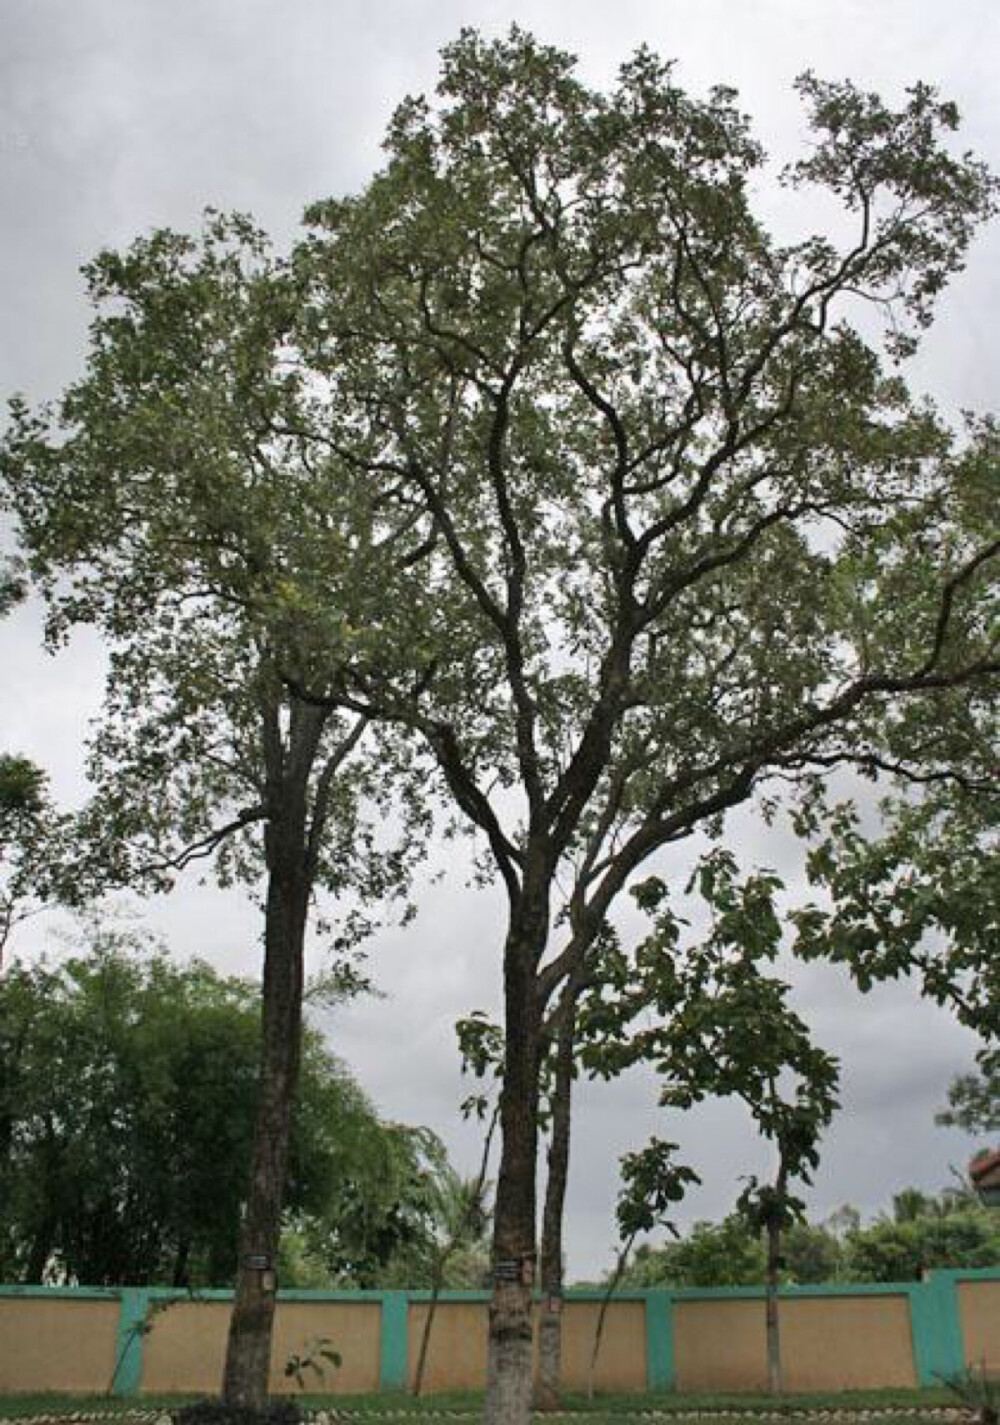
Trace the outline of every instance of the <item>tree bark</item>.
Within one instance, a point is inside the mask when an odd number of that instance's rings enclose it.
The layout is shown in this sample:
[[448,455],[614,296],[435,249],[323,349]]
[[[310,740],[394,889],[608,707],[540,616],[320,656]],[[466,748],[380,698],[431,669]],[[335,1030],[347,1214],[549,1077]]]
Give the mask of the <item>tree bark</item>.
[[269,874],[265,918],[262,1049],[255,1128],[248,1191],[240,1238],[235,1299],[230,1323],[222,1396],[226,1403],[260,1410],[266,1406],[277,1283],[276,1269],[289,1144],[301,1049],[304,941],[311,885],[306,866],[305,781],[278,815],[273,815],[266,832]]
[[787,1184],[787,1173],[783,1162],[779,1167],[775,1183],[777,1212],[769,1219],[766,1230],[767,1244],[765,1311],[768,1387],[770,1394],[781,1394],[783,1389],[780,1340],[778,1285],[781,1262],[781,1221],[780,1212]]
[[563,1304],[563,1253],[562,1232],[570,1150],[573,1055],[576,1020],[575,1005],[576,988],[571,982],[564,991],[557,1034],[553,1089],[551,1104],[552,1123],[542,1229],[540,1274],[542,1295],[539,1317],[538,1365],[534,1399],[535,1409],[542,1411],[558,1409],[560,1402],[561,1364],[561,1335]]
[[542,895],[531,912],[525,909],[524,898],[510,929],[505,950],[505,1057],[500,1109],[502,1144],[495,1207],[493,1249],[493,1291],[489,1314],[488,1374],[485,1415],[486,1425],[526,1425],[531,1409],[533,1329],[532,1310],[535,1254],[538,1085],[541,1026],[535,971],[547,936],[547,905]]

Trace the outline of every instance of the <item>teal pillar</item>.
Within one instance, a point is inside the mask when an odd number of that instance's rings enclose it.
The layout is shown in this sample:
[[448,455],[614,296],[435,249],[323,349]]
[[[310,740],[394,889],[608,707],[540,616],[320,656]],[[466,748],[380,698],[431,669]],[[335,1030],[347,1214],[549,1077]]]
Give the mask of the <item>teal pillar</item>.
[[115,1395],[132,1395],[138,1393],[141,1386],[143,1363],[143,1345],[147,1327],[149,1293],[147,1289],[123,1288],[120,1293],[118,1322],[117,1326],[115,1366],[111,1393]]
[[919,1386],[941,1385],[942,1380],[961,1372],[964,1367],[964,1355],[957,1289],[953,1275],[947,1272],[932,1272],[927,1280],[912,1287],[909,1294],[912,1338],[915,1368]]
[[674,1318],[674,1298],[669,1292],[660,1290],[649,1290],[645,1298],[646,1365],[646,1385],[649,1392],[674,1390],[675,1386]]
[[379,1388],[383,1391],[398,1391],[406,1388],[408,1361],[408,1294],[404,1291],[386,1291],[381,1296],[380,1369]]

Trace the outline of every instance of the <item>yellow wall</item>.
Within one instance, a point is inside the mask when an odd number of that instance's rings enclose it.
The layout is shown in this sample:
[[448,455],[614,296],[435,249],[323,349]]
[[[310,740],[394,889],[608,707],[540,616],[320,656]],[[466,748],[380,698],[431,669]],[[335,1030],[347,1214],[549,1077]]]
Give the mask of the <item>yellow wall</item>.
[[[484,1303],[444,1302],[438,1304],[429,1345],[423,1388],[426,1392],[484,1389],[486,1377],[488,1312]],[[595,1380],[598,1391],[641,1391],[646,1387],[645,1310],[643,1302],[613,1302],[607,1313]],[[564,1308],[564,1331],[562,1351],[562,1375],[565,1388],[576,1392],[586,1388],[599,1302],[567,1302]],[[409,1383],[414,1379],[427,1312],[426,1303],[411,1304],[408,1323]]]
[[[781,1301],[779,1318],[785,1388],[795,1391],[916,1386],[907,1296],[869,1295],[856,1297],[804,1298]],[[763,1299],[680,1301],[676,1303],[675,1345],[678,1390],[759,1391],[767,1388],[764,1306]]]
[[984,1366],[990,1375],[1000,1375],[1000,1281],[961,1281],[957,1284],[960,1319],[964,1345],[964,1358],[967,1365],[977,1367]]
[[0,1392],[105,1392],[109,1387],[116,1360],[116,1338],[119,1309],[117,1301],[25,1298],[0,1298]]
[[[600,1391],[623,1392],[644,1390],[646,1378],[645,1307],[642,1301],[624,1301],[611,1304],[607,1312],[595,1377],[595,1388]],[[595,1329],[600,1307],[600,1302],[569,1302],[564,1305],[564,1333],[562,1349],[562,1379],[567,1390],[581,1391],[587,1388]]]
[[[284,1375],[284,1366],[291,1353],[305,1354],[312,1339],[326,1337],[342,1357],[342,1368],[329,1367],[321,1384],[311,1371],[306,1373],[306,1389],[332,1393],[360,1393],[378,1390],[380,1313],[378,1302],[282,1302],[276,1313],[270,1389],[273,1394],[298,1390],[296,1382]],[[220,1388],[231,1305],[227,1302],[180,1302],[155,1315],[152,1329],[145,1338],[142,1390],[149,1393],[214,1392]]]
[[[908,1297],[903,1292],[784,1298],[779,1306],[785,1386],[794,1391],[916,1386]],[[116,1363],[119,1305],[116,1300],[0,1296],[0,1393],[62,1391],[97,1394],[108,1389]],[[675,1299],[674,1320],[676,1386],[679,1391],[763,1390],[767,1385],[763,1298]],[[322,1381],[308,1374],[305,1388],[344,1393],[370,1393],[379,1389],[381,1321],[379,1301],[285,1301],[277,1309],[270,1389],[274,1394],[298,1389],[283,1369],[291,1353],[308,1354],[310,1343],[325,1337],[344,1359],[341,1369],[328,1368]],[[150,1329],[142,1341],[144,1393],[213,1393],[220,1387],[230,1309],[229,1301],[177,1301],[158,1311],[154,1300]],[[482,1389],[486,1373],[488,1311],[485,1302],[443,1301],[438,1306],[425,1380],[427,1391]],[[617,1301],[609,1309],[596,1378],[599,1391],[643,1392],[646,1380],[645,1307],[643,1301]],[[1000,1281],[959,1281],[957,1293],[966,1361],[1000,1375]],[[568,1299],[564,1308],[563,1381],[569,1391],[585,1389],[599,1302]],[[412,1302],[407,1321],[410,1380],[415,1370],[427,1305]]]
[[[447,1390],[471,1390],[483,1388],[486,1377],[488,1313],[486,1304],[470,1302],[440,1302],[435,1313],[424,1376],[423,1389],[428,1392]],[[418,1359],[427,1311],[426,1303],[410,1303],[408,1314],[408,1384],[412,1384]]]

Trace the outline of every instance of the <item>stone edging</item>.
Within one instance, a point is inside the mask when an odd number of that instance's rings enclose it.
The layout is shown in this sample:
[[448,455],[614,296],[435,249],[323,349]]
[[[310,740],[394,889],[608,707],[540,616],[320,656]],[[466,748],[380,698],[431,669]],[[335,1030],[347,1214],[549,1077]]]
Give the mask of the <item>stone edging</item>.
[[[735,1420],[771,1425],[771,1422],[830,1422],[935,1420],[944,1425],[967,1425],[976,1412],[959,1407],[927,1406],[823,1409],[796,1408],[769,1413],[766,1408],[705,1410],[691,1409],[667,1410],[640,1407],[633,1411],[615,1410],[612,1418],[624,1425],[633,1420],[653,1422]],[[376,1425],[379,1420],[411,1420],[417,1425],[423,1420],[470,1421],[480,1418],[480,1411],[452,1409],[403,1410],[354,1408],[342,1410],[306,1409],[302,1413],[307,1425]],[[1,1425],[110,1425],[114,1422],[138,1422],[142,1425],[172,1425],[171,1414],[161,1409],[125,1409],[2,1417]],[[574,1419],[585,1425],[589,1414],[600,1415],[599,1408],[592,1411],[546,1411],[545,1419],[567,1420]]]

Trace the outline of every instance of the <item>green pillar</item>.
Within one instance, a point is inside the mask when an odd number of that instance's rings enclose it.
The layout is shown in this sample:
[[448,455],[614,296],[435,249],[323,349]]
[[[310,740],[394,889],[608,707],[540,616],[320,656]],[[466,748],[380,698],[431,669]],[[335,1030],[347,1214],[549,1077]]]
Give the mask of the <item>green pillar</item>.
[[964,1354],[957,1292],[954,1276],[946,1271],[929,1273],[928,1279],[912,1287],[909,1293],[911,1325],[915,1368],[919,1385],[924,1386],[940,1385],[943,1379],[961,1372],[964,1367]]
[[406,1385],[408,1361],[408,1294],[404,1291],[386,1291],[381,1296],[380,1371],[379,1388],[383,1391],[396,1391],[405,1389]]
[[120,1293],[115,1352],[115,1365],[111,1393],[115,1395],[130,1395],[138,1393],[141,1386],[143,1363],[143,1348],[149,1300],[149,1293],[147,1289],[123,1288]]
[[649,1392],[673,1390],[675,1385],[674,1330],[674,1298],[667,1290],[651,1290],[646,1293],[645,1303],[646,1357],[646,1385]]

